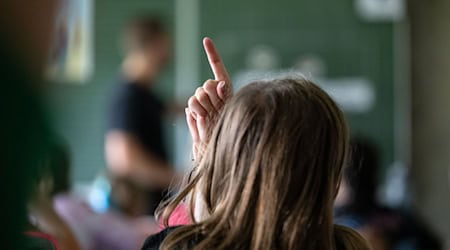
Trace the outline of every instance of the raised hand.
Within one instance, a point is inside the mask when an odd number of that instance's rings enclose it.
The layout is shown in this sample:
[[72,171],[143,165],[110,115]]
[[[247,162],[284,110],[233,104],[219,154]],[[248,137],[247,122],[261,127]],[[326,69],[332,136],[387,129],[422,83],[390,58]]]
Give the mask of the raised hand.
[[232,96],[232,86],[230,78],[218,52],[215,47],[213,41],[209,38],[204,38],[203,43],[206,54],[215,79],[214,80],[210,79],[204,82],[203,86],[198,88],[188,102],[188,108],[186,108],[186,116],[188,125],[193,141],[194,159],[199,160],[202,154],[202,150],[209,140],[209,136],[212,129],[215,125],[215,121],[217,116],[220,112],[228,98]]

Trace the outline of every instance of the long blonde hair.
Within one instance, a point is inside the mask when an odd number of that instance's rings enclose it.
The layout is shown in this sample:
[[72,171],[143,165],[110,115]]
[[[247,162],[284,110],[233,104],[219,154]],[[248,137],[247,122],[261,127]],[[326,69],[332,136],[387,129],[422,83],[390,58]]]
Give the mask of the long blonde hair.
[[[163,242],[161,249],[188,248],[201,249],[335,249],[340,244],[346,249],[367,249],[365,242],[358,234],[348,229],[333,226],[333,205],[349,150],[348,129],[343,114],[334,102],[324,91],[306,79],[281,79],[279,80],[254,82],[241,89],[225,106],[212,133],[202,159],[182,190],[163,207],[162,214],[166,224],[171,213],[183,201],[189,204],[193,224],[175,229]],[[205,218],[196,222],[193,213],[196,201],[196,197],[201,197]]]

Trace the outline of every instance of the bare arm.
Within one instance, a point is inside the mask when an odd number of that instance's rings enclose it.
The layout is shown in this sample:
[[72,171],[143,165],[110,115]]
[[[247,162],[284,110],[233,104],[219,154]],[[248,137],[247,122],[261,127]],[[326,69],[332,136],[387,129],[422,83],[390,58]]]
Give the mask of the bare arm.
[[122,131],[117,130],[115,131],[111,131],[106,135],[105,142],[105,152],[108,165],[111,172],[117,175],[127,177],[131,179],[141,186],[152,188],[168,188],[172,181],[176,181],[175,170],[168,164],[155,155],[147,152],[139,142],[131,135]]
[[57,241],[58,245],[61,249],[70,250],[79,250],[81,249],[74,234],[70,228],[66,223],[57,213],[54,209],[51,200],[46,193],[40,192],[32,200],[29,204],[29,211],[31,215],[35,218],[35,226],[40,230],[44,232],[53,236]]

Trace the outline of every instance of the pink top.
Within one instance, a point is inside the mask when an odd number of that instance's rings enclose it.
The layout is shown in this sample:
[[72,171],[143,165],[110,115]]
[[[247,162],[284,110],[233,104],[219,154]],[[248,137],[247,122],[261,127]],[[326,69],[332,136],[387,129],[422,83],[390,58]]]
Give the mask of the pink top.
[[[182,203],[180,205],[179,204],[175,210],[174,210],[169,219],[169,226],[173,226],[188,225],[192,223],[190,218],[189,211],[186,205]],[[161,220],[160,223],[160,228],[163,229],[165,228]]]

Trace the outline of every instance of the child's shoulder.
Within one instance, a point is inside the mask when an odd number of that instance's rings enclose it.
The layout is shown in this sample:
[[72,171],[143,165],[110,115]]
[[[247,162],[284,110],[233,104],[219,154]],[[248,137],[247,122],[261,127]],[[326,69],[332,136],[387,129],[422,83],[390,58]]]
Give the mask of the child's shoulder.
[[173,231],[178,228],[180,227],[178,226],[174,226],[176,227],[168,227],[164,229],[158,233],[155,234],[150,236],[146,239],[142,248],[142,250],[158,250],[160,246],[166,237]]

